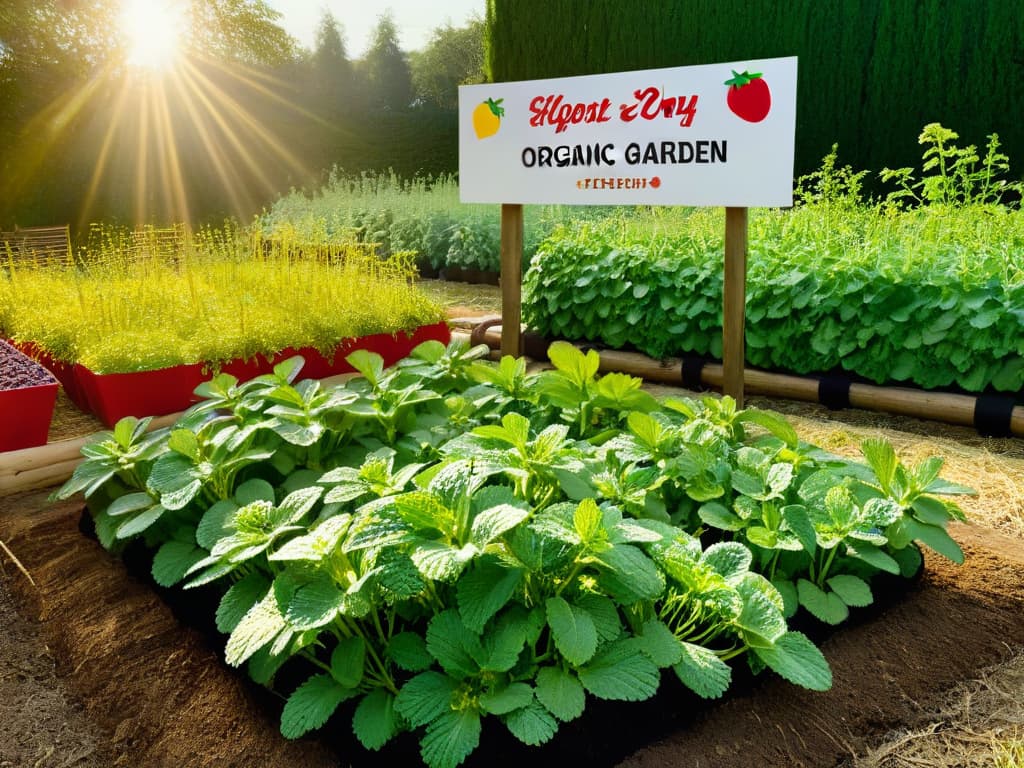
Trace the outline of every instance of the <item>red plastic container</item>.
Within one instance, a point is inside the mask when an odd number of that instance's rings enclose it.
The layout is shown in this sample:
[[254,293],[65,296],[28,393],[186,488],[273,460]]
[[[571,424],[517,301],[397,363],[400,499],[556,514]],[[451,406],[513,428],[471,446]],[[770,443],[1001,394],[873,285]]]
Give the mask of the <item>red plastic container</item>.
[[[109,428],[126,415],[139,417],[168,414],[183,410],[199,399],[192,392],[201,383],[210,378],[202,363],[142,372],[118,374],[97,374],[81,365],[74,365],[73,378],[83,402],[75,401],[80,407],[93,413]],[[392,365],[409,354],[416,345],[431,339],[447,343],[450,338],[450,329],[445,322],[418,328],[411,334],[376,334],[342,342],[331,361],[312,348],[282,350],[269,360],[262,355],[250,360],[236,360],[224,365],[221,370],[243,381],[272,371],[274,365],[300,353],[306,360],[299,378],[322,378],[355,370],[344,360],[346,356],[357,349],[365,349],[381,354],[386,365]]]
[[0,452],[18,450],[46,444],[50,425],[55,407],[58,387],[57,380],[50,374],[51,383],[4,390],[0,390]]
[[90,410],[108,427],[112,427],[122,418],[129,416],[141,417],[170,414],[184,409],[197,400],[192,391],[207,378],[202,372],[203,364],[192,364],[148,371],[116,374],[97,374],[81,365],[74,365],[75,373]]

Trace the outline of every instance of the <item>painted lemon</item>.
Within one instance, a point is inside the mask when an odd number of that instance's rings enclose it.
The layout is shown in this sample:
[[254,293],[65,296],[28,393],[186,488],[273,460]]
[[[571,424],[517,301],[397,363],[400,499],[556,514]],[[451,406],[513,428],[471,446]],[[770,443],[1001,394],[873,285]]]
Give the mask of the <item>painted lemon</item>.
[[501,118],[504,114],[504,109],[500,105],[504,99],[487,99],[475,108],[472,114],[474,130],[478,139],[483,139],[494,135],[499,131]]

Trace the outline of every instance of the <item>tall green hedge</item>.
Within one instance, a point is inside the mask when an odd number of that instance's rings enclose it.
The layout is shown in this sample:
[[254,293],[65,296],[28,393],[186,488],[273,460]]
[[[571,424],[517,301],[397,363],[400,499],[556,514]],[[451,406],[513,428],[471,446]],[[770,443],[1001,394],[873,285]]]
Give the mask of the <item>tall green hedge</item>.
[[[963,143],[984,144],[986,134],[997,131],[1011,159],[1024,157],[1024,86],[1024,11],[1019,0],[691,0],[552,0],[541,9],[529,0],[487,0],[486,48],[489,77],[498,82],[793,55],[799,56],[797,173],[814,170],[833,142],[839,142],[841,161],[862,169],[914,165],[921,154],[915,140],[922,125],[937,121],[959,133]],[[1022,168],[1013,168],[1013,177],[1020,177]]]

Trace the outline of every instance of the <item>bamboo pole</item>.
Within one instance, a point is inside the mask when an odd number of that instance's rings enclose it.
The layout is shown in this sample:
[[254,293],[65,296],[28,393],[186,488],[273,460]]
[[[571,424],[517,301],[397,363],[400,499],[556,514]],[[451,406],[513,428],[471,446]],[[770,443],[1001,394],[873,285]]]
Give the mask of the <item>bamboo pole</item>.
[[[56,442],[41,446],[0,453],[0,497],[59,484],[68,479],[82,460],[81,448],[97,436],[90,436]],[[153,418],[149,426],[150,430],[172,425],[184,412]]]
[[522,354],[521,312],[521,292],[523,237],[523,206],[519,204],[502,204],[501,209],[501,269],[502,323],[503,333],[501,345],[502,354],[518,357]]
[[[926,391],[908,388],[879,386],[861,383],[851,383],[849,397],[851,407],[966,426],[974,426],[974,415],[977,398],[971,395]],[[655,360],[639,353],[603,349],[600,354],[602,372],[625,372],[658,383],[681,386],[681,359]],[[744,388],[751,393],[815,403],[819,402],[817,379],[750,369],[743,369]],[[725,378],[723,364],[709,363],[702,368],[701,381],[705,385],[721,389]],[[1013,435],[1024,438],[1024,406],[1015,406],[1011,413],[1010,430]],[[499,329],[489,329],[483,339],[491,348],[497,348],[501,338]],[[468,335],[453,332],[453,337],[462,336],[468,339]]]

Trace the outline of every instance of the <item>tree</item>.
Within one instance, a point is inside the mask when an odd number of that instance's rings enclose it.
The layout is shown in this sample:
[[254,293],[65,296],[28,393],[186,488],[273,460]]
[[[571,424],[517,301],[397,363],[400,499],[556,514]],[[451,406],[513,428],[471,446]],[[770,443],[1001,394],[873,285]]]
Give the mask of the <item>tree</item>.
[[311,59],[311,97],[313,109],[329,117],[335,117],[351,108],[351,103],[356,94],[355,74],[352,64],[348,59],[340,25],[332,14],[324,10],[317,27],[315,47]]
[[371,45],[364,58],[362,64],[369,90],[368,97],[372,105],[389,110],[406,110],[411,104],[414,97],[411,72],[407,55],[400,47],[397,40],[397,29],[390,12],[380,15]]
[[458,85],[484,82],[484,54],[483,49],[484,21],[478,17],[472,17],[465,27],[454,27],[449,23],[434,30],[430,41],[424,50],[411,55],[412,78],[417,98],[423,102],[444,109],[458,109]]

